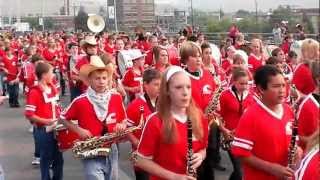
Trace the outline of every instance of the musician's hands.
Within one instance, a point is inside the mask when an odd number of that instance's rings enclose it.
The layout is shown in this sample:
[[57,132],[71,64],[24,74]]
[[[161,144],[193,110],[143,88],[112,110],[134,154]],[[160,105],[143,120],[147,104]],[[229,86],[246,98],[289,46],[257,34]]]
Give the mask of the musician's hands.
[[45,119],[45,121],[43,123],[47,126],[53,125],[53,124],[57,122],[57,119]]
[[81,128],[80,126],[78,130],[78,135],[79,135],[81,140],[85,140],[92,137],[93,136],[89,130]]
[[114,128],[114,130],[116,133],[120,133],[124,131],[125,130],[127,126],[125,122],[121,122],[123,123],[117,123]]
[[135,87],[132,87],[132,91],[133,93],[137,93],[141,92],[141,87],[139,86]]
[[176,174],[171,178],[168,180],[196,180],[196,178],[194,177],[189,176],[181,174]]
[[294,171],[288,167],[285,167],[281,165],[274,163],[271,166],[270,173],[274,175],[275,176],[279,177],[281,179],[289,179],[293,177],[294,175]]
[[194,153],[192,156],[191,165],[193,166],[190,166],[194,169],[197,169],[201,164],[204,159],[203,155],[200,153]]
[[303,156],[303,150],[298,146],[297,145],[296,150],[294,156],[294,160],[293,161],[295,165],[298,165],[300,162]]

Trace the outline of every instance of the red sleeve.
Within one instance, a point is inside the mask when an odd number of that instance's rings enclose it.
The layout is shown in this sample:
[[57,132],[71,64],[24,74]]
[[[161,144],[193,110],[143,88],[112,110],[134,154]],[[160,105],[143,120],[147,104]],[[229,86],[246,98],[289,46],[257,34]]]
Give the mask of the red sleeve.
[[313,108],[312,108],[311,104],[304,104],[304,105],[301,109],[299,114],[298,115],[298,132],[300,136],[309,136],[313,134],[317,128],[318,127],[319,117],[319,113],[315,113],[315,112],[319,112],[319,109]]
[[146,123],[138,146],[138,154],[143,157],[150,159],[152,159],[157,148],[157,145],[160,143],[161,139],[161,129],[160,120],[154,115],[155,116],[150,116]]
[[226,112],[227,108],[226,109],[227,105],[227,101],[228,102],[226,97],[227,95],[227,91],[224,91],[221,95],[219,100],[220,108],[219,114],[223,117],[225,116],[223,115],[225,115],[227,111]]
[[[315,88],[316,86],[312,78],[310,70],[306,67],[300,67],[300,68],[296,70],[296,71],[293,75],[292,83],[295,84],[296,88],[304,94],[308,94],[312,92]],[[305,65],[300,65],[303,66]]]
[[252,110],[252,109],[242,114],[244,115],[240,118],[239,123],[236,129],[234,140],[232,144],[232,153],[236,156],[241,156],[246,157],[251,156],[251,151],[253,147],[254,143],[254,136],[256,132],[254,127],[254,123],[255,117],[250,116],[252,113],[255,114]]
[[132,86],[132,81],[133,83],[134,76],[131,70],[128,70],[125,74],[122,81],[123,85],[130,87]]
[[60,115],[60,119],[66,120],[70,120],[68,121],[78,119],[77,115],[78,113],[77,114],[77,109],[80,110],[77,108],[78,100],[77,98],[73,100],[69,105]]
[[137,126],[139,124],[140,120],[140,109],[138,108],[139,106],[136,100],[133,101],[133,102],[129,104],[126,111],[127,113],[128,121],[127,119],[128,125],[129,126]]
[[35,113],[37,109],[39,106],[39,98],[35,98],[40,96],[39,95],[39,94],[37,90],[35,89],[33,89],[28,93],[25,107],[25,116],[28,118],[32,117]]
[[117,106],[117,111],[116,115],[117,123],[120,123],[127,119],[127,117],[123,103],[123,102],[122,98],[120,94],[116,94],[114,97],[115,99],[115,103],[113,104],[111,104]]

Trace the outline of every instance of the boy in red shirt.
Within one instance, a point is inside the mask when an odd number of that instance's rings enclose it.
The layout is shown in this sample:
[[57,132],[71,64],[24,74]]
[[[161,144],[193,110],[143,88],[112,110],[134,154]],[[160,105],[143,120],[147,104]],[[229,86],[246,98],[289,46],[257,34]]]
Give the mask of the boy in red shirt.
[[124,75],[123,80],[122,78],[122,83],[124,86],[124,88],[128,93],[130,101],[132,101],[135,97],[141,93],[142,93],[142,80],[143,70],[145,59],[145,55],[142,54],[140,50],[134,49],[136,50],[132,50],[130,55],[132,60],[133,64],[132,68],[129,68]]
[[[129,104],[127,108],[128,122],[129,126],[135,126],[139,125],[140,121],[140,115],[141,117],[140,110],[139,110],[141,106],[145,109],[143,114],[144,120],[146,120],[150,114],[154,113],[156,110],[156,103],[159,92],[161,77],[161,75],[159,71],[155,69],[148,69],[144,72],[143,77],[143,83],[144,91],[145,93],[134,100]],[[141,138],[142,130],[137,131],[131,135],[129,135],[130,140],[132,143],[132,148],[134,152],[137,148],[140,138]],[[142,170],[135,167],[135,170],[136,180],[139,180],[148,178],[148,174]]]
[[287,167],[289,143],[292,132],[291,128],[293,119],[293,114],[291,109],[288,105],[284,103],[285,91],[285,81],[281,72],[274,66],[267,65],[257,69],[254,77],[255,83],[261,95],[261,101],[257,99],[255,103],[246,110],[240,119],[235,134],[232,148],[232,152],[236,157],[240,158],[244,170],[243,175],[243,180],[274,180],[284,178],[293,178],[293,170]]
[[14,56],[12,50],[13,49],[7,48],[5,49],[6,55],[2,58],[3,67],[2,67],[5,73],[5,81],[7,84],[7,88],[9,96],[9,103],[10,107],[14,108],[15,107],[20,107],[18,99],[19,99],[19,77],[20,67],[17,56]]
[[[90,63],[82,66],[80,70],[80,75],[83,80],[88,83],[89,87],[87,92],[76,98],[72,102],[61,115],[61,122],[70,130],[77,133],[82,140],[85,140],[92,137],[99,137],[113,132],[120,133],[124,131],[126,127],[126,115],[121,95],[115,91],[108,89],[114,69],[111,62],[106,66],[98,56],[91,56]],[[118,163],[118,151],[117,146],[113,143],[110,148],[111,151],[107,157],[98,155],[91,158],[85,158],[81,161],[84,167],[85,179],[88,180],[94,179],[98,180],[113,179],[113,178],[118,179],[117,175]],[[70,120],[78,120],[79,127],[75,125]]]
[[192,85],[192,96],[198,106],[204,112],[216,88],[216,84],[212,76],[209,71],[202,68],[202,64],[201,49],[196,43],[189,41],[183,44],[180,50],[181,62],[186,65],[186,70],[191,79]]
[[[62,154],[59,150],[54,134],[51,127],[57,120],[59,116],[59,112],[57,102],[59,98],[59,94],[57,90],[52,83],[53,78],[54,76],[53,71],[53,67],[49,64],[45,62],[38,62],[36,66],[35,72],[39,81],[38,85],[33,87],[27,95],[27,99],[25,111],[25,116],[36,126],[35,131],[35,141],[39,142],[40,152],[40,162],[41,180],[49,180],[53,179],[62,180],[63,178],[63,158]],[[50,166],[52,166],[53,174],[52,179],[50,176]]]

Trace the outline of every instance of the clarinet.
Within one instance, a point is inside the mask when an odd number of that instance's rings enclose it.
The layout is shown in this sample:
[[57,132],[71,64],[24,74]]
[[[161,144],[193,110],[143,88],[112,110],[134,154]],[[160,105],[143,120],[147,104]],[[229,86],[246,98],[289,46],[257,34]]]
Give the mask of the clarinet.
[[295,169],[295,165],[297,165],[294,163],[295,155],[297,149],[298,131],[298,119],[297,115],[300,103],[301,101],[302,103],[303,98],[297,101],[299,102],[292,101],[294,102],[293,106],[294,114],[294,120],[292,126],[292,133],[289,146],[288,159],[288,167],[292,169]]
[[193,167],[192,169],[192,164],[191,164],[193,152],[192,143],[192,123],[190,119],[188,117],[187,122],[187,175],[189,176],[196,177],[197,175],[196,171]]

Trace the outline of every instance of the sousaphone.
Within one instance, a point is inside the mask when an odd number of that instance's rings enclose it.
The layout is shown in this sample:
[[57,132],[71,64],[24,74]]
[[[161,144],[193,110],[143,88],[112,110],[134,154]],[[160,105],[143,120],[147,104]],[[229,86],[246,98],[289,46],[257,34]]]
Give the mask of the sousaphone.
[[95,32],[93,33],[98,33],[102,31],[105,27],[105,22],[103,18],[104,17],[102,17],[98,15],[90,15],[87,21],[87,25],[90,31]]

